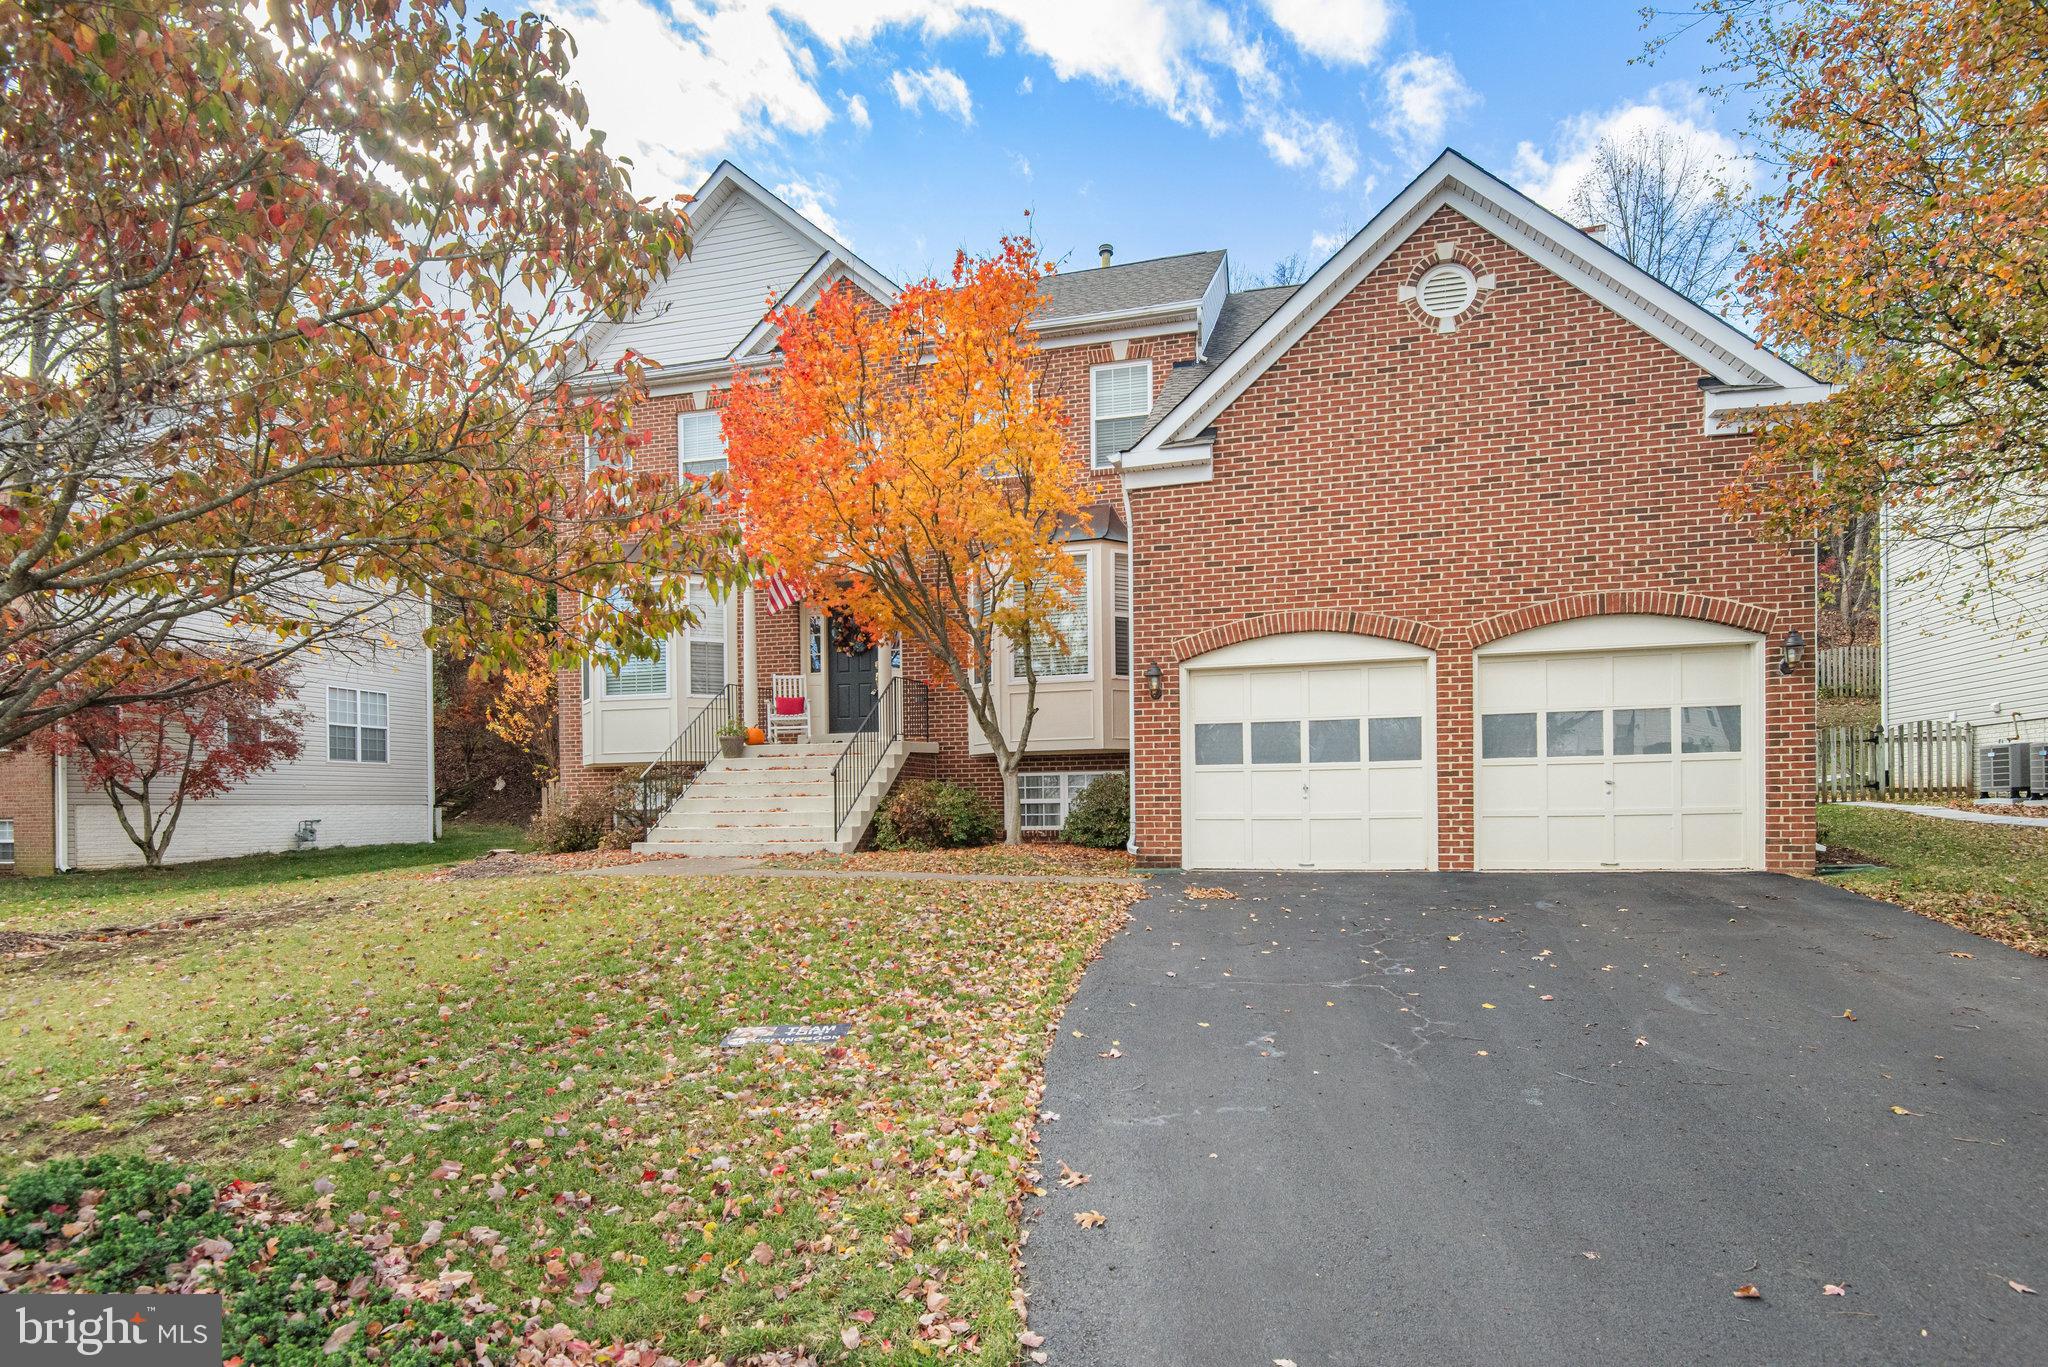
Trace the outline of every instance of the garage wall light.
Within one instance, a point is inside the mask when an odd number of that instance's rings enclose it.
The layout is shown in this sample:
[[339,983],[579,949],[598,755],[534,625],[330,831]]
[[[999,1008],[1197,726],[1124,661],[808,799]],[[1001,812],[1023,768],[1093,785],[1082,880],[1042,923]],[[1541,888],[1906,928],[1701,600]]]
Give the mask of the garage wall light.
[[1779,668],[1780,674],[1790,674],[1803,658],[1805,643],[1805,639],[1800,631],[1792,629],[1787,634],[1782,644]]
[[1144,673],[1149,698],[1156,701],[1162,697],[1163,691],[1163,673],[1156,661],[1149,664]]

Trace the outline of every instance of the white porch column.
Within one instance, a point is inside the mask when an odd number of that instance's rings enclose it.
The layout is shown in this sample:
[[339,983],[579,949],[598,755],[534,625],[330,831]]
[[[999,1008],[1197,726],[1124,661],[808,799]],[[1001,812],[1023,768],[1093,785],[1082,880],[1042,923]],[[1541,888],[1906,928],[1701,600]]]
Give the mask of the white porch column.
[[[876,681],[877,698],[881,697],[887,691],[895,673],[892,662],[896,641],[893,637],[885,636],[877,640]],[[900,714],[901,700],[900,695],[892,705]]]
[[751,728],[760,723],[755,591],[750,579],[743,588],[742,603],[742,714],[744,725]]

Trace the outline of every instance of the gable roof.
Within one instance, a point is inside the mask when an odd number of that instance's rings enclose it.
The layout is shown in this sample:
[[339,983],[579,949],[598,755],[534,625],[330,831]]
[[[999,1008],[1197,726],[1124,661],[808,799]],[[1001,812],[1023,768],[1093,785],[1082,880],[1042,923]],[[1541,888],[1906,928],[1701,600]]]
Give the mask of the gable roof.
[[1046,299],[1035,320],[1040,327],[1067,325],[1085,320],[1157,311],[1178,307],[1197,308],[1225,263],[1226,252],[1215,250],[1149,259],[1050,275],[1040,285]]
[[1145,430],[1149,433],[1189,393],[1220,366],[1296,291],[1297,285],[1260,287],[1227,294],[1207,343],[1206,359],[1175,364],[1153,405],[1153,416]]
[[[794,303],[829,279],[848,278],[879,301],[894,302],[897,285],[844,244],[729,161],[721,161],[690,201],[694,240],[708,235],[719,218],[741,199],[748,202],[810,249],[808,263],[782,286],[785,301]],[[651,381],[676,373],[729,368],[732,360],[759,349],[762,326],[756,325],[720,356],[681,357],[681,363],[647,371]],[[601,355],[612,332],[635,321],[631,315],[621,318],[593,317],[577,340],[586,361]],[[608,383],[612,376],[590,374],[580,377],[585,383]],[[649,299],[659,292],[660,281]]]
[[1206,429],[1235,398],[1440,208],[1447,205],[1695,363],[1717,381],[1707,392],[1709,431],[1717,415],[1760,404],[1810,401],[1824,396],[1828,388],[1707,309],[1677,293],[1617,253],[1450,148],[1446,150],[1227,353],[1213,345],[1217,359],[1167,406],[1121,462],[1131,474],[1207,463]]

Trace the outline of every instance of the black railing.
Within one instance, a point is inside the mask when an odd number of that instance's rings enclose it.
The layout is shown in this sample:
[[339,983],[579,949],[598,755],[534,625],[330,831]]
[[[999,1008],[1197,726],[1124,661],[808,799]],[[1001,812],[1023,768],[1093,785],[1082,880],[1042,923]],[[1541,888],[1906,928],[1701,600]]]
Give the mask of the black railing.
[[903,697],[900,705],[902,738],[907,741],[927,741],[931,740],[930,719],[930,692],[928,683],[914,677],[900,676],[903,686]]
[[902,679],[892,678],[880,692],[869,712],[858,725],[831,770],[834,801],[834,840],[838,837],[855,804],[892,745],[902,736]]
[[639,816],[644,826],[652,827],[686,791],[707,764],[720,753],[719,731],[735,717],[740,685],[730,683],[704,706],[661,756],[643,769],[637,781]]

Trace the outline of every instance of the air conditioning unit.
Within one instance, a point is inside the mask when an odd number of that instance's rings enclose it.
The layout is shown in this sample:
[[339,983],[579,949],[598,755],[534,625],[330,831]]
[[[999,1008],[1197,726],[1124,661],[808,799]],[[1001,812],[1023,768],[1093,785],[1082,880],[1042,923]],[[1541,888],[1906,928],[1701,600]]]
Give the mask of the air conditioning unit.
[[[2029,797],[2037,785],[2048,784],[2048,746],[2018,742],[2010,742],[1981,747],[1978,759],[1978,788],[1980,797],[1998,797],[2018,799]],[[2042,764],[2045,768],[2037,773],[2036,764]]]

